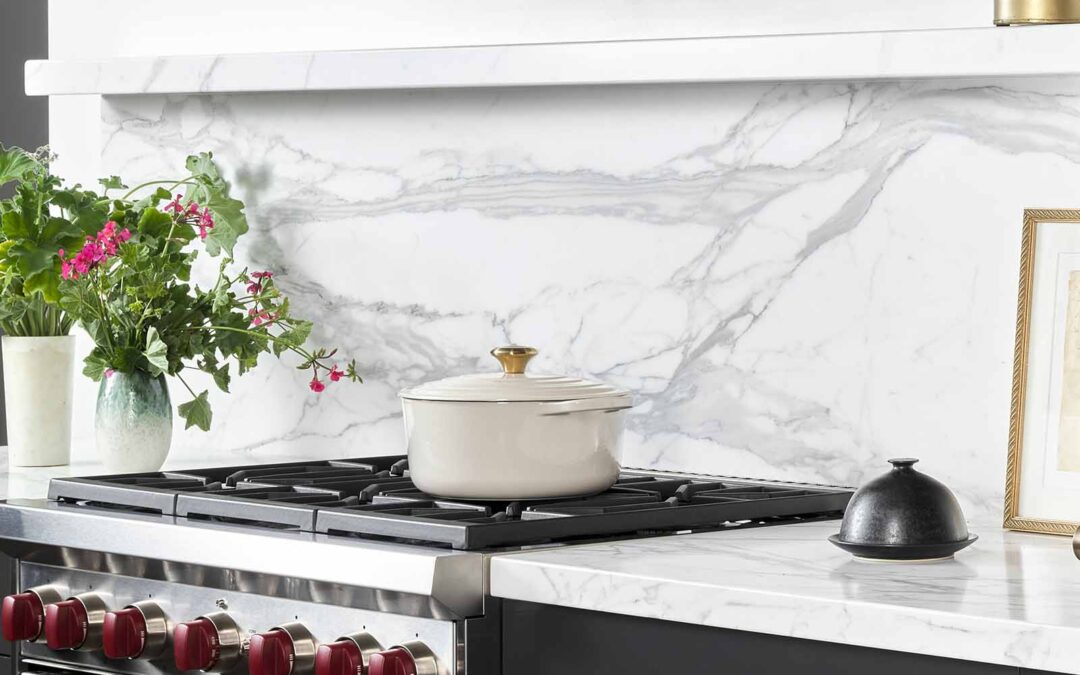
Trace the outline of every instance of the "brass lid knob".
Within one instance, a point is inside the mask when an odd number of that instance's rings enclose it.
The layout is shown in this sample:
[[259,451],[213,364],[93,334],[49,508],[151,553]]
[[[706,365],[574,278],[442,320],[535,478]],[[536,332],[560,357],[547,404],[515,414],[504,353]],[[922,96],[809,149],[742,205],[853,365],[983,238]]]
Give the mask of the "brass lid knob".
[[524,346],[510,345],[492,349],[490,353],[499,361],[503,368],[504,374],[524,374],[527,362],[539,353],[535,348]]

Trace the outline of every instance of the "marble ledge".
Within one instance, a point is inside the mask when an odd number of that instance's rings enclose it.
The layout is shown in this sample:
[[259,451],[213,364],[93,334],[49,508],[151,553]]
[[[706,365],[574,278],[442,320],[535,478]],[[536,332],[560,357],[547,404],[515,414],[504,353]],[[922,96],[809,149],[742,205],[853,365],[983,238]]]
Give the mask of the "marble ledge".
[[1080,73],[1080,25],[1013,27],[672,39],[286,53],[190,55],[117,58],[93,61],[27,61],[25,85],[28,95],[100,94],[104,95],[302,91],[654,83],[860,80],[1064,75]]
[[1065,673],[1080,673],[1074,649],[1080,640],[1080,561],[1073,556],[1069,538],[1006,532],[992,525],[972,528],[981,538],[950,562],[895,564],[857,561],[825,540],[839,528],[837,521],[595,544],[497,556],[491,563],[491,594],[498,597],[644,617]]

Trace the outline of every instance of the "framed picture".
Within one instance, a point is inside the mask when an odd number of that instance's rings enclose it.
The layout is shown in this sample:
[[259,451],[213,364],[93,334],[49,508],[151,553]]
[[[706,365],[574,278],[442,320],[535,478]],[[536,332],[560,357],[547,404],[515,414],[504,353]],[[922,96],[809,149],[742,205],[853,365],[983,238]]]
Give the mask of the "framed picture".
[[1033,209],[1024,211],[1005,497],[1004,524],[1007,529],[1071,535],[1080,527],[1080,210],[1051,210]]

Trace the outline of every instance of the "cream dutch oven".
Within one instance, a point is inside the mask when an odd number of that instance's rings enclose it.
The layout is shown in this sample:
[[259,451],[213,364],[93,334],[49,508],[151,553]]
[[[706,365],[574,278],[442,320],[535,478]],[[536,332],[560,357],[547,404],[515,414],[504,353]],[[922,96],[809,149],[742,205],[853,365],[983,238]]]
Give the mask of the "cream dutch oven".
[[626,410],[633,406],[629,392],[598,382],[560,376],[525,373],[526,364],[538,351],[530,347],[506,346],[491,351],[502,366],[502,371],[453,377],[427,383],[401,392],[411,478],[419,489],[435,496],[487,500],[535,499],[589,494],[604,491],[616,481],[619,471],[618,461]]

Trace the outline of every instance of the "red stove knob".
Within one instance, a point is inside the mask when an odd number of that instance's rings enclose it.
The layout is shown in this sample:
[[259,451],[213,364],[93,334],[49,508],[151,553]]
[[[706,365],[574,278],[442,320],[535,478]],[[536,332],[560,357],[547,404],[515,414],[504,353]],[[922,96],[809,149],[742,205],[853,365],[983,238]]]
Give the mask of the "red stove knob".
[[53,650],[74,649],[82,645],[85,641],[88,633],[89,619],[85,606],[80,600],[74,598],[51,604],[46,607],[45,630],[48,647]]
[[141,611],[133,606],[109,612],[105,616],[103,630],[103,650],[106,657],[114,659],[132,659],[137,657],[143,652],[147,630],[146,622]]
[[315,666],[315,675],[364,675],[364,669],[361,651],[355,643],[348,639],[320,645],[316,653]]
[[44,627],[45,605],[62,600],[62,596],[58,590],[50,586],[43,586],[30,589],[22,593],[5,596],[0,607],[0,632],[5,640],[10,641],[26,640],[33,641],[40,637]]
[[53,650],[74,649],[85,651],[94,651],[101,648],[102,627],[107,609],[104,599],[94,593],[85,593],[61,601],[48,604],[45,608],[45,634],[47,645]]
[[289,675],[292,669],[295,656],[293,649],[293,641],[287,633],[279,629],[274,629],[267,632],[254,635],[250,638],[249,653],[249,675]]
[[409,641],[380,652],[372,654],[366,675],[438,675],[443,672],[440,668],[436,656],[422,641]]
[[342,637],[332,643],[320,645],[316,653],[315,662],[315,675],[367,675],[369,662],[371,655],[381,650],[382,646],[369,634],[361,632]]
[[316,645],[314,638],[305,626],[299,623],[289,623],[252,636],[249,641],[248,662],[250,675],[305,675],[311,672],[314,665]]
[[215,664],[219,655],[218,631],[212,622],[204,617],[193,621],[180,623],[175,626],[173,634],[173,645],[175,665],[179,671],[191,671],[195,670],[210,671]]
[[396,647],[372,654],[367,675],[417,675],[417,669],[415,661],[409,651],[401,647]]
[[156,657],[163,651],[167,638],[168,625],[167,618],[160,606],[150,601],[143,601],[105,614],[102,632],[102,646],[106,657],[116,659],[148,659]]

